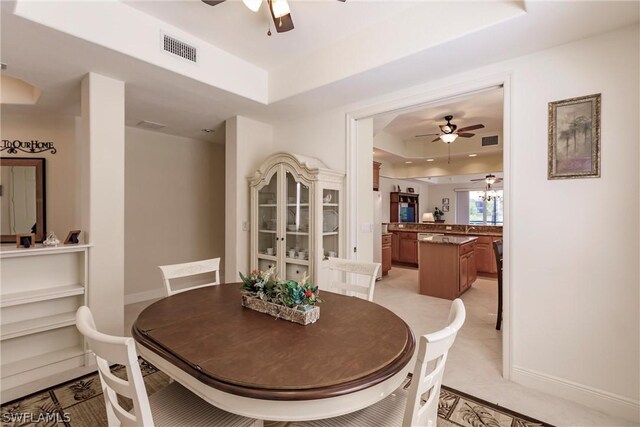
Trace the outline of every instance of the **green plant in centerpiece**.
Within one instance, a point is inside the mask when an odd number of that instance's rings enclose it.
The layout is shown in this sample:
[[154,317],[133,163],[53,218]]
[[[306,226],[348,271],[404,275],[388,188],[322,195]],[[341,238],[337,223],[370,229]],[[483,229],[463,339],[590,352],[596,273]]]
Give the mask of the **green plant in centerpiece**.
[[269,302],[291,308],[296,308],[303,311],[305,306],[313,306],[322,302],[322,300],[319,296],[319,291],[318,287],[308,281],[309,278],[305,272],[299,282],[292,280],[278,280],[273,267],[265,271],[252,271],[246,276],[240,273],[240,277],[242,281],[242,289],[254,297]]

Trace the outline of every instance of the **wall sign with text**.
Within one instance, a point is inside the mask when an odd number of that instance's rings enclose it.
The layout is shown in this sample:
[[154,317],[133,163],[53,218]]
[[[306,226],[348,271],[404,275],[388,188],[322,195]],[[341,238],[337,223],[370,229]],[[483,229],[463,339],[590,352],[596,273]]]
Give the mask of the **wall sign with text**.
[[40,153],[49,151],[52,154],[56,154],[57,150],[54,146],[54,142],[49,141],[29,140],[31,141],[9,140],[2,139],[0,146],[0,152],[5,151],[10,154],[17,154],[18,151],[26,153]]

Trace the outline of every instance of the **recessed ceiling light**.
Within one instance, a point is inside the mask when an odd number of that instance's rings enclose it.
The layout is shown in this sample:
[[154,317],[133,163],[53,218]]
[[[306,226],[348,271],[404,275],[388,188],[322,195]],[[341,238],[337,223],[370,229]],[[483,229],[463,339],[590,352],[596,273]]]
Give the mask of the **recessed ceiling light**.
[[201,130],[201,131],[207,133],[211,133],[216,132],[212,129],[204,128],[202,129]]
[[405,164],[410,164],[414,162],[411,161],[405,161]]
[[426,160],[428,162],[432,162],[436,159],[431,158]]
[[474,153],[472,154],[467,155],[470,157],[475,157],[478,155]]

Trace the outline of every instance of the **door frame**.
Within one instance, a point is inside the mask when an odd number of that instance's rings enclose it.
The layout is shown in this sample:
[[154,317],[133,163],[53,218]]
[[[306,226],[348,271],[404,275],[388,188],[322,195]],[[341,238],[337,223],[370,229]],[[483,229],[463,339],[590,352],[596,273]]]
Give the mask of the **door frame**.
[[[503,125],[504,209],[503,240],[504,253],[503,272],[503,303],[502,342],[503,378],[510,379],[512,375],[513,336],[511,327],[515,314],[511,290],[511,272],[514,258],[510,251],[511,242],[513,241],[511,216],[512,186],[511,105],[512,90],[511,85],[512,73],[503,73],[474,80],[450,81],[432,87],[414,95],[406,96],[398,96],[354,110],[346,113],[346,212],[347,216],[346,227],[346,258],[355,259],[358,245],[358,234],[362,224],[358,224],[358,206],[368,206],[372,203],[362,203],[367,196],[358,194],[357,189],[358,180],[357,153],[358,142],[357,121],[385,113],[400,112],[440,102],[462,96],[466,96],[499,87],[503,87]],[[360,204],[358,197],[364,197]],[[373,146],[368,152],[372,153]]]

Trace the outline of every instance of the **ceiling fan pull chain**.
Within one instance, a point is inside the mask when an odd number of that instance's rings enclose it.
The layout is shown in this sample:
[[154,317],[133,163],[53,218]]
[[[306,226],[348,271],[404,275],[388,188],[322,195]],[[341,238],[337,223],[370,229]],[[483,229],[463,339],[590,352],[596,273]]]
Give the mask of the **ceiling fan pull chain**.
[[449,143],[447,144],[448,148],[448,164],[450,164],[450,153],[451,143]]

